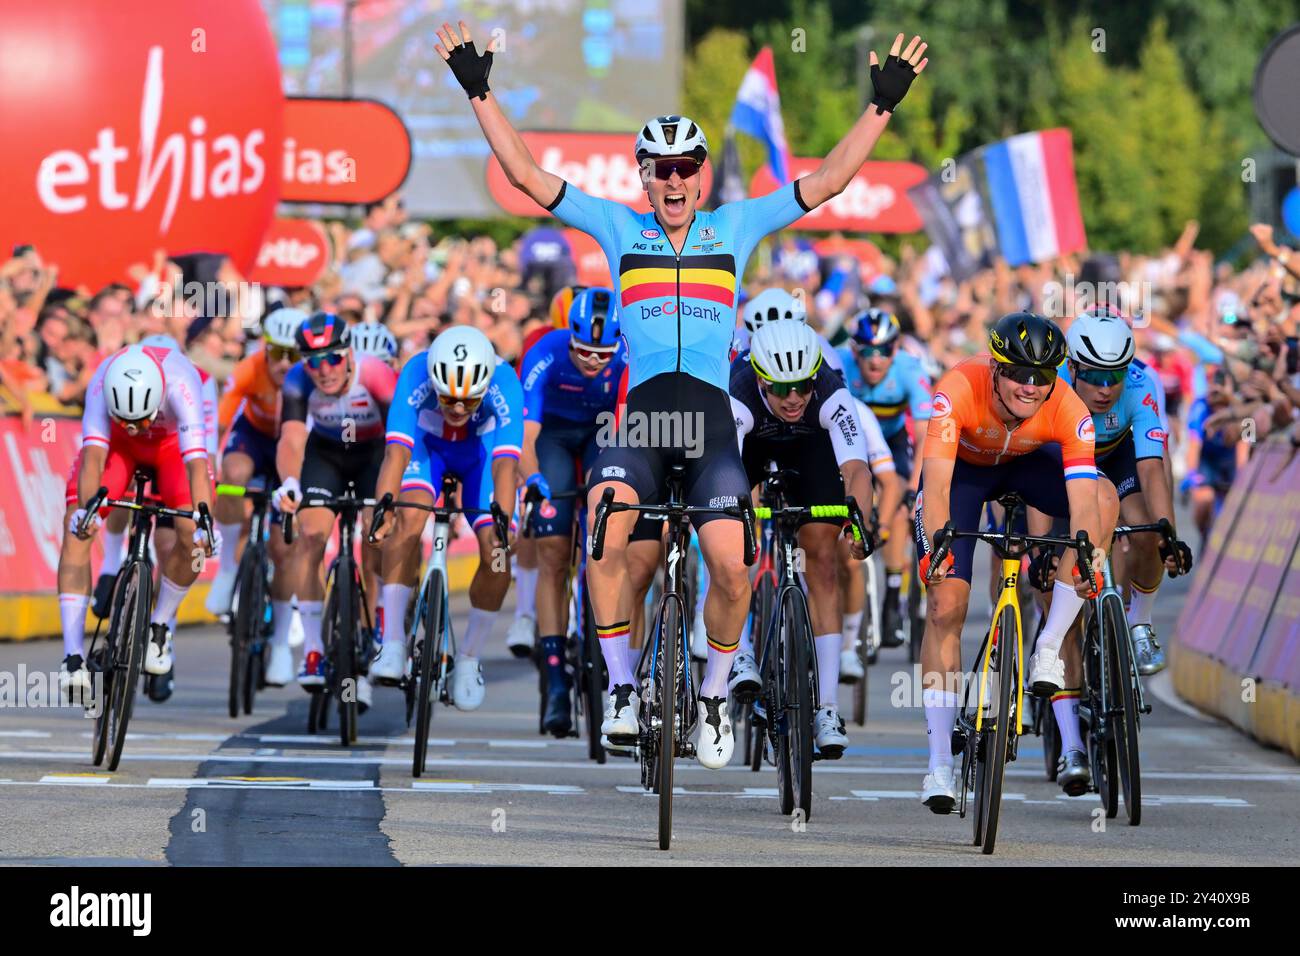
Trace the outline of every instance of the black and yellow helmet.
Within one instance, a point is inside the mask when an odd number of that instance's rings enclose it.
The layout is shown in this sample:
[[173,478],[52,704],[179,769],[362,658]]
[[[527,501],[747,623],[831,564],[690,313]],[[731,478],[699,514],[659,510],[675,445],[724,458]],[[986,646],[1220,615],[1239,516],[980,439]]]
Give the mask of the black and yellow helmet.
[[1042,369],[1055,369],[1065,360],[1067,347],[1065,335],[1056,324],[1044,317],[1030,312],[1016,312],[1005,315],[996,322],[990,333],[989,350],[997,362],[1007,364]]

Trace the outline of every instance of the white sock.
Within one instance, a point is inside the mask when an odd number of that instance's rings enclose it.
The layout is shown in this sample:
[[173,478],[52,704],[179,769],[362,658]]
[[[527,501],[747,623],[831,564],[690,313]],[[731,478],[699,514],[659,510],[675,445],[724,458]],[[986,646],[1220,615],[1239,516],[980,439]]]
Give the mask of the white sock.
[[84,656],[84,639],[86,611],[90,603],[90,596],[76,593],[59,593],[60,612],[65,656],[76,655]]
[[708,643],[705,675],[700,687],[699,696],[715,698],[728,696],[728,686],[732,664],[738,643],[724,650],[720,649],[711,638]]
[[291,600],[272,600],[273,634],[271,643],[273,647],[287,647],[289,643],[289,634],[292,622],[293,612],[293,605]]
[[1129,621],[1131,626],[1144,625],[1151,625],[1154,602],[1160,585],[1158,585],[1149,592],[1145,591],[1133,583],[1131,589],[1131,602],[1129,612]]
[[184,597],[189,589],[189,585],[182,586],[175,584],[164,573],[160,578],[159,592],[153,613],[151,617],[151,623],[168,623],[175,615]]
[[752,620],[750,616],[746,616],[741,632],[738,651],[754,655],[754,649],[752,643],[751,628]]
[[607,693],[613,693],[614,686],[620,684],[637,685],[628,662],[628,654],[630,634],[628,621],[617,624],[597,629],[599,644],[606,666],[608,674]]
[[322,639],[322,624],[323,604],[320,600],[312,601],[305,601],[299,600],[298,607],[304,633],[304,644],[303,649],[304,657],[314,651],[323,654],[324,650]]
[[394,641],[405,640],[404,623],[408,604],[414,587],[400,584],[385,584],[381,591],[383,614],[383,633],[380,641],[387,641],[390,633]]
[[527,568],[516,566],[515,571],[516,597],[515,618],[528,617],[535,617],[535,600],[539,570],[535,568]]
[[168,622],[169,632],[174,635],[177,633],[178,625],[178,611],[175,611]]
[[1039,636],[1037,645],[1039,649],[1049,647],[1058,653],[1068,630],[1078,615],[1084,603],[1084,598],[1079,597],[1074,590],[1073,585],[1058,579],[1054,584],[1052,601],[1044,627]]
[[497,615],[496,611],[483,610],[471,607],[464,638],[459,649],[459,656],[473,658],[477,658],[479,650],[489,638]]
[[217,577],[228,580],[234,577],[238,569],[237,551],[240,533],[242,529],[242,522],[231,524],[217,524],[217,528],[223,539],[223,548],[219,558]]
[[927,688],[923,690],[922,697],[926,720],[930,754],[929,768],[932,773],[938,767],[944,765],[952,768],[954,760],[951,750],[951,737],[959,705],[958,695],[953,692]]
[[858,644],[864,611],[845,613],[842,617],[842,625],[843,647],[855,650]]
[[840,660],[840,654],[843,642],[840,632],[814,636],[814,643],[818,668],[818,706],[827,705],[835,706],[837,702]]
[[1072,750],[1084,751],[1079,725],[1079,711],[1080,689],[1062,690],[1051,698],[1052,711],[1062,738],[1062,753]]
[[118,573],[124,560],[124,548],[126,532],[112,532],[103,527],[100,532],[103,542],[103,560],[100,571],[100,575],[114,575]]

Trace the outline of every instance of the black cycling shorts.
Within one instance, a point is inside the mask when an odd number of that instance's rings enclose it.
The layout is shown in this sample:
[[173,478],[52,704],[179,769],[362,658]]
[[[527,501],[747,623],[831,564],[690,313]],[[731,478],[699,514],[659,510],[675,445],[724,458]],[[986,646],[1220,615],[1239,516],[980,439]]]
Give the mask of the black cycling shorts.
[[300,481],[304,497],[327,495],[337,497],[343,495],[349,481],[354,483],[356,496],[360,498],[373,498],[386,445],[383,440],[359,443],[342,443],[322,438],[311,432],[306,445]]
[[[591,486],[611,480],[629,485],[643,503],[662,502],[671,465],[684,465],[684,492],[687,505],[706,507],[734,507],[749,488],[736,437],[736,430],[728,393],[686,373],[663,373],[638,386],[629,393],[615,444],[603,448],[588,479]],[[692,523],[696,528],[725,514],[692,515]]]
[[1097,460],[1096,464],[1099,472],[1107,477],[1115,485],[1118,496],[1121,500],[1142,490],[1137,473],[1137,463],[1133,437],[1131,433],[1104,458]]

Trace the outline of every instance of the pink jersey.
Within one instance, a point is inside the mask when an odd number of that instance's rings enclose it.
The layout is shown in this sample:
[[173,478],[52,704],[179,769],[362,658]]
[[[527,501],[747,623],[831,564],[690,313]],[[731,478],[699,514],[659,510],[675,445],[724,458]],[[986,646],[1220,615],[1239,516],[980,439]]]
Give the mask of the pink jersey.
[[[204,411],[204,390],[198,371],[190,360],[177,350],[146,346],[145,351],[157,360],[162,368],[165,390],[164,400],[157,416],[147,432],[134,436],[134,440],[157,443],[171,435],[177,435],[182,459],[186,461],[209,455],[209,448]],[[127,437],[122,429],[111,422],[103,389],[103,380],[113,358],[100,364],[90,382],[86,397],[82,426],[84,444],[110,448],[114,437]],[[213,386],[213,414],[215,418],[215,386]],[[215,430],[211,442],[215,448]]]

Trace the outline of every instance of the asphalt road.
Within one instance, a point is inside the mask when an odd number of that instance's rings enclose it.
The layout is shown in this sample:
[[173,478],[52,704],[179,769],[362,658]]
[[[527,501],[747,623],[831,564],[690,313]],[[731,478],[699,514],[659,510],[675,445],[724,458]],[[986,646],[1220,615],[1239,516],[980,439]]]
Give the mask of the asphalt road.
[[[359,745],[344,750],[333,735],[307,736],[307,695],[295,687],[265,691],[251,716],[232,721],[225,713],[226,642],[216,626],[186,630],[178,638],[178,689],[172,701],[160,706],[140,698],[123,762],[116,773],[100,774],[90,762],[89,722],[69,708],[7,706],[0,714],[0,863],[189,865],[666,864],[882,864],[972,866],[1031,864],[1186,866],[1300,863],[1300,830],[1295,826],[1300,767],[1286,755],[1264,749],[1229,727],[1197,714],[1175,698],[1167,674],[1147,682],[1154,711],[1141,725],[1145,818],[1135,829],[1121,816],[1098,827],[1096,795],[1068,799],[1044,777],[1037,738],[1024,738],[1019,761],[1010,766],[997,854],[987,858],[969,844],[969,819],[934,816],[917,799],[927,755],[923,713],[909,698],[905,649],[885,650],[871,675],[868,727],[849,727],[852,745],[841,761],[816,764],[814,813],[804,827],[777,813],[775,773],[733,766],[716,773],[679,761],[672,850],[657,850],[655,798],[641,791],[636,764],[621,759],[600,767],[586,760],[585,741],[544,739],[537,734],[535,676],[530,664],[506,656],[504,611],[484,666],[489,690],[480,712],[436,711],[428,771],[417,783],[410,776],[411,738],[398,692],[376,688],[376,706],[361,720]],[[0,680],[56,671],[61,650],[56,642],[0,644]],[[1184,584],[1162,592],[1156,623],[1169,634]],[[972,659],[981,612],[976,601],[965,654]]]

